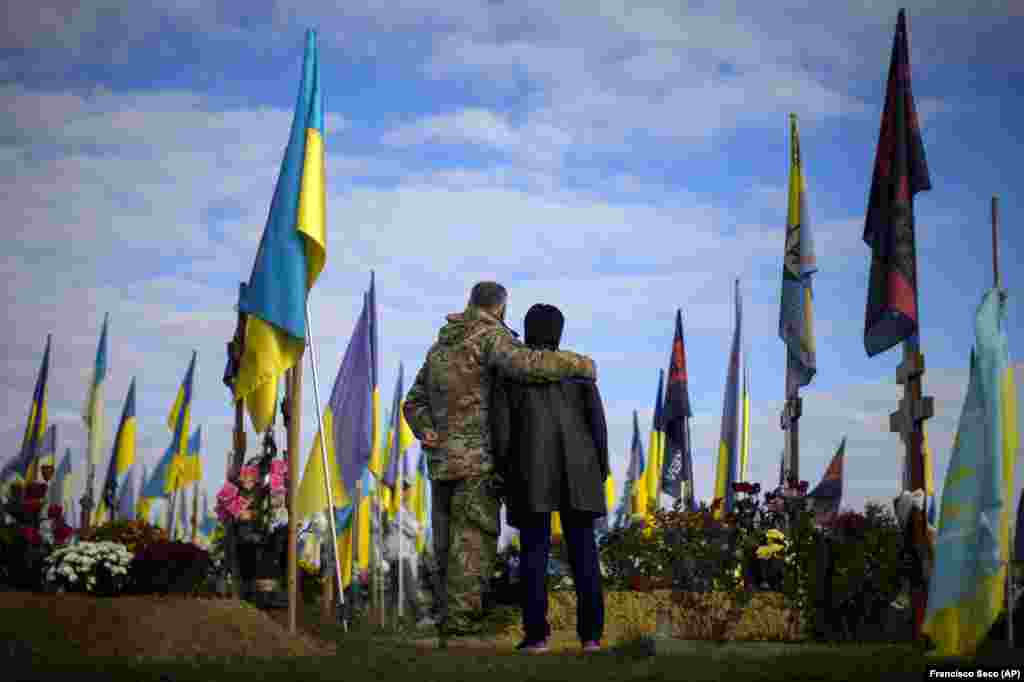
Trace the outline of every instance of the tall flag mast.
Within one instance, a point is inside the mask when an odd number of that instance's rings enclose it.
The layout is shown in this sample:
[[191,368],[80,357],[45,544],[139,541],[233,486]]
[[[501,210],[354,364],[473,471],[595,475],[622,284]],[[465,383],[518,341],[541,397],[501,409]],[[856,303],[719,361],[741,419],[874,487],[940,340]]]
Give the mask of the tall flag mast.
[[[925,490],[923,447],[924,421],[934,414],[933,399],[922,395],[922,376],[925,370],[924,357],[920,350],[920,328],[913,200],[916,193],[932,189],[912,91],[905,9],[899,11],[892,52],[886,94],[863,238],[872,251],[866,312],[864,340],[868,357],[873,357],[903,341],[903,360],[897,370],[897,382],[905,387],[899,410],[890,415],[890,430],[900,433],[905,445],[911,490]],[[911,591],[914,620],[913,638],[919,638],[927,600],[927,586],[918,583]],[[926,509],[914,509],[907,524],[915,545],[927,544]]]
[[816,357],[813,327],[813,302],[811,278],[817,270],[812,233],[807,214],[805,184],[796,115],[790,114],[791,161],[785,250],[782,278],[779,333],[787,348],[785,396],[786,400],[781,419],[781,428],[786,432],[784,466],[784,476],[799,479],[799,436],[798,421],[802,413],[802,402],[798,389],[809,384],[816,372]]
[[741,365],[742,331],[742,307],[739,288],[739,279],[735,280],[735,327],[729,361],[724,398],[721,432],[717,459],[714,498],[722,502],[715,512],[717,517],[732,511],[734,496],[732,484],[736,482],[739,440],[739,370]]

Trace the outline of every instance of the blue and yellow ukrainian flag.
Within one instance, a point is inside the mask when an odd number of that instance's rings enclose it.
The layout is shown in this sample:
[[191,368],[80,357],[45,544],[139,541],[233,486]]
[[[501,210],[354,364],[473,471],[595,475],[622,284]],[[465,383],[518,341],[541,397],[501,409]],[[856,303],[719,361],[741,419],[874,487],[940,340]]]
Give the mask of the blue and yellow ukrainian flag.
[[310,29],[307,33],[302,77],[290,135],[266,225],[249,282],[240,301],[240,310],[247,314],[244,349],[235,384],[235,399],[245,399],[254,429],[262,434],[271,424],[276,407],[278,380],[285,371],[296,366],[304,348],[306,335],[305,305],[308,295],[323,269],[326,261],[326,211],[324,165],[324,116],[316,33]]
[[415,496],[413,507],[416,519],[419,525],[419,531],[417,537],[417,552],[422,553],[426,545],[426,529],[428,524],[429,486],[429,476],[425,452],[421,448],[416,469]]
[[714,498],[722,500],[722,504],[716,511],[716,517],[732,511],[734,496],[732,485],[736,480],[739,437],[739,372],[741,360],[742,318],[742,307],[739,288],[739,280],[735,282],[735,325],[725,390],[721,434],[718,452]]
[[55,459],[57,448],[57,424],[50,424],[38,446],[34,462],[30,465],[28,481],[35,480],[37,474],[43,465],[48,462],[52,464]]
[[648,505],[652,513],[658,509],[660,486],[660,477],[662,470],[664,448],[664,435],[662,431],[662,422],[664,370],[659,370],[659,376],[648,450],[650,461],[645,474]]
[[792,396],[800,387],[808,385],[816,374],[816,348],[813,327],[813,309],[812,276],[818,271],[813,244],[812,232],[806,205],[806,185],[803,170],[796,116],[790,113],[791,157],[786,234],[781,295],[779,333],[787,348],[786,398]]
[[[388,433],[387,450],[390,454],[387,468],[381,482],[390,489],[387,510],[392,517],[397,514],[402,497],[402,487],[409,476],[407,469],[406,455],[407,451],[416,441],[415,437],[404,416],[404,399],[403,381],[404,367],[400,361],[392,409],[392,426]],[[398,437],[394,437],[397,431]]]
[[357,565],[360,570],[368,570],[369,561],[371,534],[371,502],[376,491],[373,478],[367,468],[362,475],[362,494],[359,501],[356,524],[356,549]]
[[126,520],[134,520],[136,508],[135,499],[135,485],[134,481],[135,467],[132,466],[125,477],[123,486],[117,501],[117,510],[116,515],[119,519]]
[[127,395],[117,431],[105,480],[103,498],[106,508],[110,510],[112,517],[116,514],[117,507],[119,480],[126,475],[135,459],[136,439],[136,381],[133,376]]
[[187,483],[187,460],[189,453],[189,437],[193,383],[197,352],[194,350],[190,363],[173,405],[167,419],[167,425],[173,434],[171,445],[172,456],[171,469],[167,483],[172,491],[180,488]]
[[65,508],[66,511],[69,511],[67,504],[71,496],[72,473],[71,464],[71,451],[68,447],[65,454],[55,472],[53,480],[48,490],[49,500],[50,504],[58,504]]
[[936,643],[935,655],[973,655],[995,621],[1004,604],[1009,542],[1009,525],[1012,502],[1014,467],[1019,442],[1015,379],[1005,331],[1006,291],[992,288],[985,295],[975,317],[976,345],[972,356],[970,380],[944,485],[941,514],[935,549],[935,566],[929,587],[928,605],[923,630]]
[[36,462],[38,452],[47,427],[47,406],[46,395],[51,342],[51,335],[47,335],[47,340],[41,367],[37,379],[19,455],[13,463],[18,474],[28,482],[35,482],[37,469]]
[[627,477],[625,484],[630,504],[629,513],[631,518],[637,517],[642,518],[645,512],[646,490],[643,485],[643,473],[645,469],[645,460],[638,422],[638,414],[634,409],[633,418],[633,434],[631,446],[631,452]]
[[107,369],[107,355],[109,314],[105,314],[95,360],[94,372],[86,402],[84,406],[82,416],[89,434],[87,458],[89,463],[95,468],[99,468],[103,439],[103,387]]
[[184,483],[196,483],[201,482],[202,478],[201,441],[201,426],[198,426],[188,441],[188,448],[184,468]]
[[750,398],[749,375],[749,356],[745,354],[744,360],[743,383],[741,398],[741,420],[740,445],[738,474],[740,481],[747,481],[746,477],[750,455]]

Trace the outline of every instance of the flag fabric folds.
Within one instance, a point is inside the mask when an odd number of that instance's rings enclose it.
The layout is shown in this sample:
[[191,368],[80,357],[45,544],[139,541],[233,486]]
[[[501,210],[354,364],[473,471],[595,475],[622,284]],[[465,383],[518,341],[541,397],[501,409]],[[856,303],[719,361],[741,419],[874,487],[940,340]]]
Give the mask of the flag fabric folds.
[[833,514],[838,512],[841,501],[843,488],[843,475],[846,439],[845,435],[838,449],[831,461],[819,483],[806,497],[813,499],[814,509],[820,518],[827,514]]
[[660,477],[662,470],[661,460],[663,455],[662,413],[663,409],[662,401],[664,377],[664,371],[659,369],[659,375],[648,450],[650,462],[647,468],[646,477],[648,506],[651,513],[658,509],[660,485]]
[[750,438],[750,400],[749,377],[749,356],[744,354],[743,383],[741,397],[741,420],[739,461],[738,474],[740,481],[746,481],[746,475],[749,462]]
[[57,468],[48,491],[49,503],[63,505],[67,510],[67,504],[71,496],[72,473],[71,462],[71,449],[67,448],[65,454]]
[[374,497],[375,490],[374,481],[368,469],[364,469],[362,477],[362,495],[359,501],[355,526],[355,540],[356,562],[357,567],[363,571],[368,570],[371,542],[371,503]]
[[173,489],[172,485],[175,479],[172,475],[174,454],[173,443],[164,452],[143,488],[142,498],[168,498]]
[[372,435],[371,454],[369,465],[375,476],[380,478],[383,467],[382,423],[380,417],[379,362],[379,332],[377,314],[375,282],[375,274],[371,270],[371,281],[367,298],[369,310],[368,317],[370,353],[371,416],[371,431]]
[[429,488],[429,478],[426,454],[421,448],[416,469],[415,497],[413,508],[419,528],[417,539],[417,551],[421,553],[425,550],[426,530],[428,524]]
[[171,470],[169,474],[169,483],[171,491],[182,487],[187,481],[187,460],[189,452],[189,435],[193,384],[197,352],[193,351],[190,363],[173,405],[167,419],[167,425],[173,434],[171,448],[173,453]]
[[135,517],[135,493],[134,478],[135,468],[133,467],[128,470],[120,495],[118,497],[115,516],[120,519],[127,520],[133,520]]
[[638,414],[634,409],[633,416],[633,434],[630,453],[630,458],[625,485],[628,493],[628,499],[631,506],[629,512],[631,516],[645,514],[646,491],[642,484],[642,478],[645,467],[645,457],[639,429]]
[[913,199],[918,192],[931,190],[931,183],[911,87],[909,52],[905,11],[899,12],[888,76],[887,88],[863,238],[872,251],[865,324],[865,349],[870,358],[907,339],[916,346],[918,331],[918,296]]
[[88,447],[88,462],[95,468],[99,467],[103,437],[103,387],[107,369],[107,355],[109,314],[105,314],[96,355],[92,380],[82,416],[89,434]]
[[817,270],[811,227],[808,218],[806,204],[806,189],[796,117],[790,114],[791,158],[786,236],[782,280],[779,333],[787,348],[786,397],[794,397],[798,388],[809,384],[816,372],[816,352],[813,328],[813,310],[812,277]]
[[306,334],[305,305],[308,294],[322,272],[326,259],[326,211],[324,165],[324,116],[316,33],[310,29],[307,33],[301,82],[289,139],[266,223],[250,279],[240,300],[240,311],[247,314],[244,347],[235,385],[235,399],[245,399],[254,429],[262,434],[271,424],[276,407],[278,379],[285,371],[295,366],[304,349]]
[[688,419],[692,416],[689,398],[685,351],[681,315],[681,310],[677,309],[675,333],[674,337],[662,412],[663,452],[661,491],[673,497],[683,497],[684,507],[690,510],[694,510],[694,496]]
[[722,505],[715,513],[720,515],[732,511],[734,496],[732,485],[736,480],[736,472],[739,438],[739,377],[742,331],[742,307],[739,288],[739,280],[735,285],[735,325],[725,390],[721,431],[716,470],[716,480],[714,498],[722,500]]
[[136,382],[133,376],[128,392],[116,434],[111,456],[105,480],[103,498],[108,509],[115,513],[118,508],[117,504],[119,481],[128,471],[135,459],[136,436]]
[[50,424],[39,444],[36,456],[33,462],[30,466],[26,480],[31,481],[35,480],[39,471],[45,460],[49,460],[52,463],[56,456],[57,448],[57,429],[56,424]]
[[187,452],[183,469],[183,484],[201,482],[202,476],[201,444],[202,440],[201,431],[202,427],[198,426],[188,441]]
[[392,516],[397,514],[401,499],[403,482],[407,481],[412,483],[407,468],[406,450],[415,442],[415,437],[405,420],[403,408],[404,404],[403,366],[400,362],[391,412],[392,418],[392,425],[388,436],[387,449],[389,453],[388,465],[381,480],[383,485],[391,489],[388,511]]
[[20,450],[17,456],[5,465],[2,478],[6,477],[12,473],[16,473],[29,482],[35,481],[35,460],[42,440],[46,432],[47,424],[47,408],[46,395],[51,342],[51,335],[48,335],[42,362],[33,393],[32,401]]
[[328,503],[325,490],[321,440],[326,433],[326,446],[330,480],[336,510],[350,504],[356,481],[369,463],[372,450],[371,419],[371,391],[369,327],[367,297],[364,295],[364,304],[338,371],[331,394],[322,416],[323,432],[318,432],[296,497],[295,509],[299,519],[324,511]]
[[989,289],[978,308],[975,322],[976,336],[968,389],[945,479],[940,520],[935,549],[935,565],[929,586],[928,606],[922,631],[935,641],[937,655],[973,655],[1001,611],[1005,595],[1006,562],[1009,558],[1009,524],[1013,490],[1013,471],[1018,445],[1017,408],[1015,380],[1005,332],[1006,307],[1005,290]]

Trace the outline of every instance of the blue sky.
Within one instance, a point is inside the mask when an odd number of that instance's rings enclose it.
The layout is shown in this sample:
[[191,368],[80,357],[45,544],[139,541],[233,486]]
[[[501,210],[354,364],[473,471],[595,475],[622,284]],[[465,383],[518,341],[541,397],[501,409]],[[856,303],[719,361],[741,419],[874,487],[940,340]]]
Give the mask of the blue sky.
[[[869,251],[861,237],[897,8],[883,3],[759,3],[407,2],[304,3],[301,10],[273,2],[181,3],[171,11],[111,2],[71,11],[65,3],[7,4],[0,27],[0,196],[7,237],[0,264],[6,282],[7,343],[0,430],[11,449],[19,443],[46,334],[54,333],[49,411],[81,472],[86,436],[80,418],[103,312],[111,312],[110,367],[106,397],[109,442],[131,377],[138,376],[139,452],[151,467],[170,439],[164,420],[193,348],[199,350],[194,418],[204,425],[206,487],[213,493],[222,479],[233,414],[221,378],[239,278],[248,278],[286,141],[298,83],[305,27],[320,28],[323,87],[327,100],[328,261],[311,299],[323,394],[328,394],[373,268],[377,273],[380,308],[382,405],[389,406],[399,360],[409,384],[446,313],[460,311],[475,280],[499,279],[511,289],[510,322],[516,329],[533,302],[556,303],[568,318],[563,344],[595,358],[607,410],[616,479],[623,480],[634,408],[648,428],[658,371],[667,366],[676,307],[682,309],[690,374],[697,493],[710,496],[732,320],[731,281],[741,276],[753,403],[751,478],[768,484],[777,476],[785,351],[777,333],[788,163],[787,114],[798,114],[820,272],[815,280],[818,375],[806,391],[801,427],[803,476],[816,482],[843,435],[849,436],[845,503],[854,507],[895,494],[902,446],[887,422],[902,393],[894,381],[898,350],[868,360],[862,342]],[[1013,126],[1024,117],[1024,74],[1016,41],[1024,25],[1022,10],[1008,0],[974,4],[907,2],[913,82],[934,189],[916,201],[925,393],[936,397],[936,416],[928,424],[940,487],[965,389],[974,311],[990,281],[989,199],[1001,198],[1003,278],[1011,293],[1008,331],[1014,356],[1022,335],[1017,273],[1024,245],[1015,228],[1022,206],[1012,184],[1024,148]],[[306,364],[303,448],[307,453],[315,432],[310,372]]]

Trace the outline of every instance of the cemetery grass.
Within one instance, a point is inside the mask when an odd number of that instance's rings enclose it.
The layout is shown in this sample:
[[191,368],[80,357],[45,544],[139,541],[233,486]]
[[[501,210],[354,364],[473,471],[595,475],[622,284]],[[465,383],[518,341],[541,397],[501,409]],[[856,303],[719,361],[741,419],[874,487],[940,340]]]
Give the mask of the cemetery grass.
[[[453,647],[440,651],[427,644],[433,632],[386,629],[357,620],[346,634],[339,625],[319,623],[319,606],[305,605],[299,615],[304,642],[293,651],[272,657],[233,656],[214,658],[202,655],[203,641],[196,642],[190,651],[169,652],[162,659],[86,655],[74,636],[61,637],[61,632],[74,630],[76,623],[63,623],[58,609],[12,609],[10,601],[0,600],[0,641],[18,639],[28,649],[18,658],[9,658],[3,663],[4,680],[102,680],[114,682],[143,681],[298,680],[398,682],[405,681],[484,679],[494,682],[533,680],[584,680],[594,682],[629,680],[847,680],[924,678],[927,666],[938,663],[911,646],[846,644],[778,658],[737,656],[715,661],[706,656],[652,656],[641,638],[614,643],[603,653],[583,658],[569,632],[557,637],[551,654],[527,657],[514,652],[514,640],[498,639],[476,647]],[[243,618],[227,636],[255,639],[271,634],[260,625],[247,632],[245,623],[261,623],[260,618],[279,630],[267,647],[281,646],[286,611]],[[1013,655],[997,646],[989,646],[974,663],[948,661],[961,669],[1010,663]],[[200,632],[192,622],[167,622],[160,626],[168,640]],[[167,611],[168,599],[153,597],[151,608]],[[105,628],[103,636],[111,636],[118,625]],[[119,627],[138,627],[138,622],[125,622]]]

